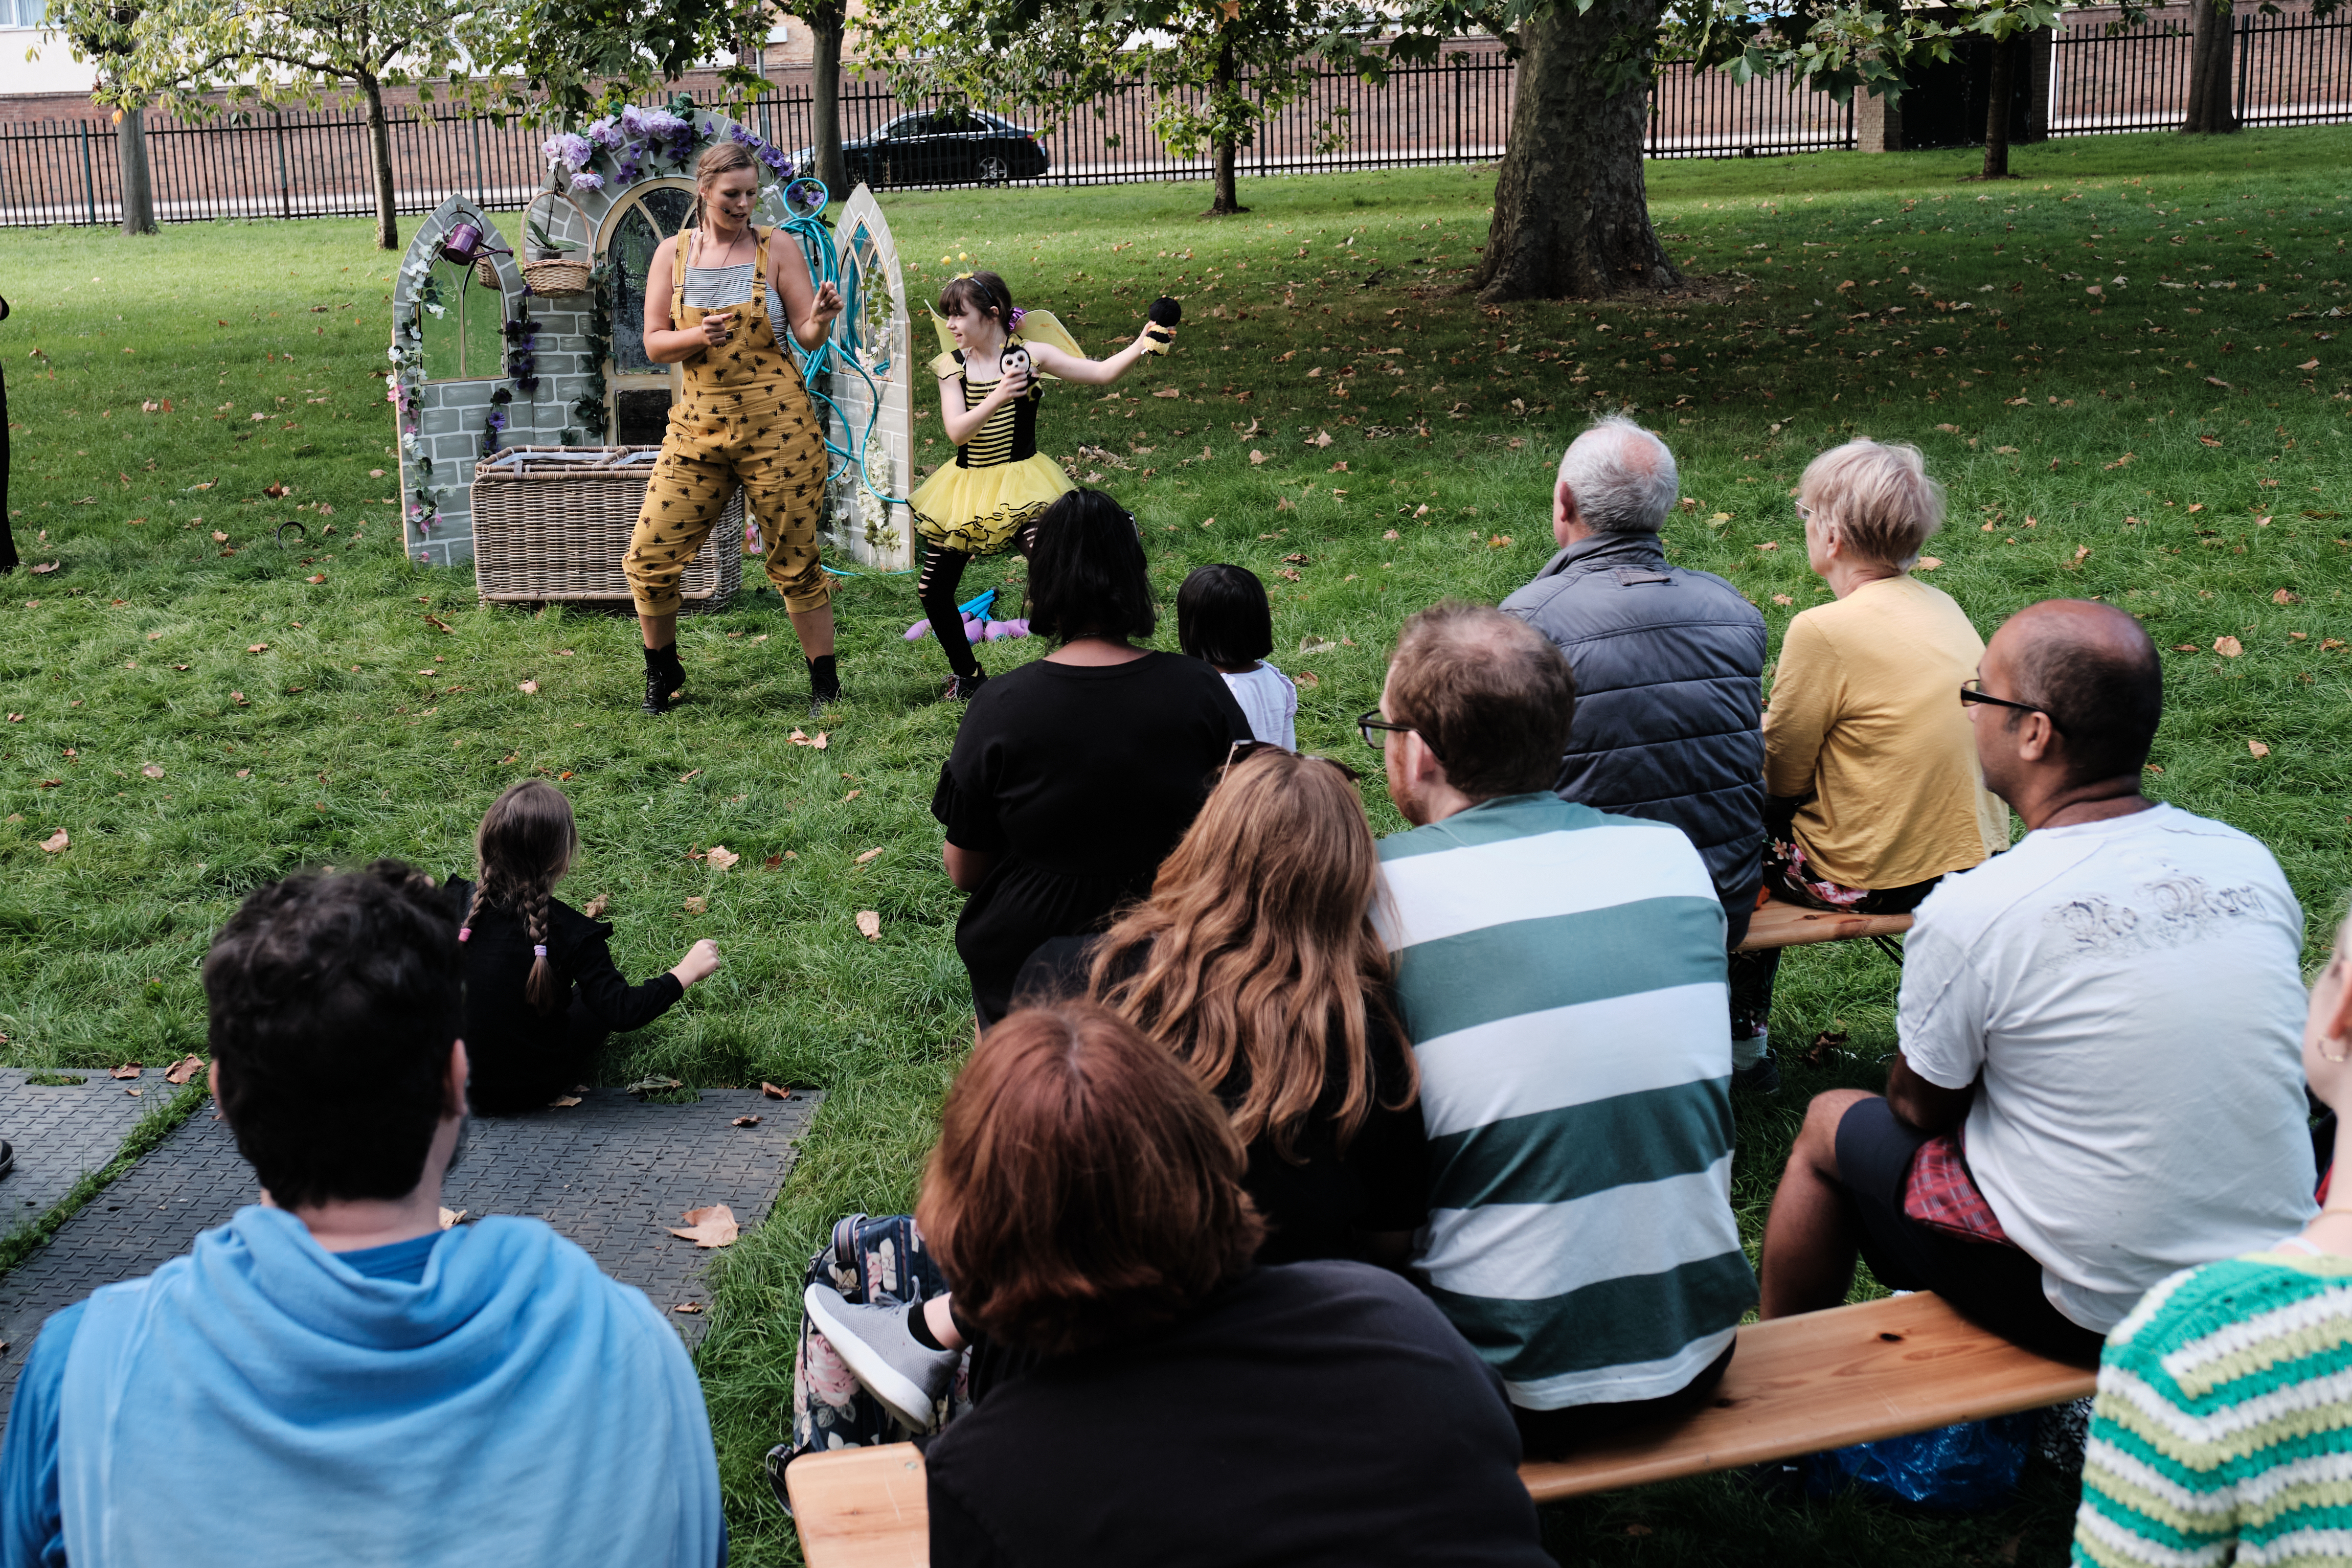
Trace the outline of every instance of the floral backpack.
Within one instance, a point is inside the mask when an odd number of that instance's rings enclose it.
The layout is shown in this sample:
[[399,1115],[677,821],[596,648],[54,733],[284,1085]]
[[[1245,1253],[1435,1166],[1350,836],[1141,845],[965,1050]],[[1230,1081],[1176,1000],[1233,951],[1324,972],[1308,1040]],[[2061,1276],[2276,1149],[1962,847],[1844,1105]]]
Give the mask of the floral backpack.
[[[824,1335],[803,1316],[794,1364],[790,1440],[769,1450],[767,1472],[777,1500],[791,1511],[782,1477],[786,1466],[803,1453],[907,1441],[915,1436],[860,1385]],[[871,1217],[856,1213],[836,1222],[831,1244],[812,1257],[803,1282],[832,1284],[851,1303],[918,1302],[948,1291],[911,1215]],[[935,1414],[934,1430],[970,1409],[970,1352]]]

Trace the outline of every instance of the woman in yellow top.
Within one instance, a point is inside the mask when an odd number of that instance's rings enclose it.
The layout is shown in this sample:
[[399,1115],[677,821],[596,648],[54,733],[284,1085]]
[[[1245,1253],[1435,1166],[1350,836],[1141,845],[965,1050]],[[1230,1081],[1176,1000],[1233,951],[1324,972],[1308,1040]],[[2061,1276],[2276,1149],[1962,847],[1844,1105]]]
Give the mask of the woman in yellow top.
[[765,570],[786,606],[811,674],[811,714],[839,696],[829,584],[819,565],[817,538],[829,465],[821,429],[794,361],[779,340],[780,325],[806,350],[822,344],[844,305],[834,283],[816,286],[797,243],[771,244],[777,231],[755,229],[749,219],[760,188],[759,166],[746,147],[725,141],[704,152],[697,166],[698,221],[655,253],[646,281],[643,343],[651,361],[685,366],[686,395],[670,412],[668,425],[624,564],[641,623],[646,669],[646,712],[662,714],[686,677],[675,648],[679,579],[740,486],[768,544]]
[[[1917,906],[1943,874],[1974,866],[2009,845],[2008,808],[1986,789],[1958,687],[1975,674],[1985,643],[1951,597],[1910,575],[1923,545],[1942,525],[1945,497],[1914,446],[1858,439],[1817,456],[1801,477],[1797,509],[1804,520],[1809,566],[1828,583],[1835,599],[1796,616],[1784,635],[1764,723],[1768,832],[1764,884],[1770,897],[1817,908],[1879,914],[1906,913]],[[1768,1092],[1779,1082],[1765,1034],[1779,952],[1734,954],[1731,967],[1736,1082]]]
[[919,601],[953,670],[945,695],[968,700],[986,678],[973,654],[958,610],[957,595],[964,570],[971,559],[1026,546],[1034,524],[1055,499],[1075,487],[1054,461],[1037,450],[1034,426],[1043,394],[1035,371],[1083,384],[1107,384],[1121,378],[1154,343],[1145,333],[1108,359],[1097,361],[1020,333],[1021,317],[1001,276],[983,269],[953,279],[942,289],[936,307],[957,347],[931,361],[940,381],[943,427],[957,449],[954,464],[944,465],[908,498],[918,529],[925,542],[918,583]]

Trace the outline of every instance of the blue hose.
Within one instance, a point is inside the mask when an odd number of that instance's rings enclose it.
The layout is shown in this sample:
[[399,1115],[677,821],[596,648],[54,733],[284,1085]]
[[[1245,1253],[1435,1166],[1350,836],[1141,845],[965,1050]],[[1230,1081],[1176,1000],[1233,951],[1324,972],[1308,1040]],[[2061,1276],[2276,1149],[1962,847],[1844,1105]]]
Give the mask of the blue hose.
[[[844,409],[816,387],[817,379],[838,369],[857,373],[874,394],[863,431],[848,435],[849,446],[835,445],[829,433],[823,437],[829,455],[839,462],[828,474],[828,486],[855,466],[860,484],[887,506],[905,504],[907,497],[891,496],[873,484],[865,461],[883,402],[878,382],[854,350],[830,335],[814,350],[803,350],[795,336],[786,334],[810,394],[833,413],[845,434],[852,425]],[[821,181],[805,177],[788,182],[783,191],[784,220],[778,225],[800,243],[815,287],[833,282],[842,293],[845,317],[854,323],[859,319],[858,276],[855,268],[845,281],[832,232],[819,220],[830,203],[830,193]],[[835,575],[857,575],[835,570]]]

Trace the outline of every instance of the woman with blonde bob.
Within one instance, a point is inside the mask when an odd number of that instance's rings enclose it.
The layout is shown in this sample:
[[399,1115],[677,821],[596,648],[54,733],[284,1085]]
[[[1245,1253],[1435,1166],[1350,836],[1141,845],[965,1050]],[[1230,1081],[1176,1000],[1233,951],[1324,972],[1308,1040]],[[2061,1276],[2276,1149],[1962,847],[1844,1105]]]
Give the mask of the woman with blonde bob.
[[[1908,913],[1947,873],[1970,868],[2009,845],[2008,809],[1984,788],[1969,718],[1956,694],[1976,674],[1985,643],[1951,597],[1911,575],[1927,540],[1941,528],[1946,497],[1915,447],[1862,438],[1821,454],[1804,471],[1794,509],[1803,520],[1809,564],[1832,590],[1833,601],[1800,612],[1786,629],[1765,717],[1767,810],[1766,894],[1812,908],[1881,914]],[[1735,1082],[1768,1092],[1779,1082],[1768,1053],[1766,1030],[1778,951],[1732,955]]]
[[1346,1260],[1254,1267],[1260,1221],[1242,1181],[1245,1156],[1227,1114],[1171,1051],[1108,1009],[1079,1003],[1015,1011],[984,1038],[950,1091],[916,1213],[941,1269],[988,1337],[1036,1357],[1033,1366],[998,1385],[925,1450],[934,1568],[1005,1568],[1017,1563],[1449,1563],[1533,1568],[1545,1563],[1532,1505],[1515,1473],[1520,1448],[1496,1375],[1414,1287],[1394,1273]]

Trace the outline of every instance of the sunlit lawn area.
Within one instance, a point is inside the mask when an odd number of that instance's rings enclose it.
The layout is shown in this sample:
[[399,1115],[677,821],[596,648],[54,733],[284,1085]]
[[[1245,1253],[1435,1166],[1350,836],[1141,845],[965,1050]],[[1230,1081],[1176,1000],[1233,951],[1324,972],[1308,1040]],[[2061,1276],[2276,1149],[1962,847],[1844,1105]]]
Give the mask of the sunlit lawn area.
[[[1499,599],[1547,559],[1549,468],[1589,411],[1628,403],[1676,446],[1686,500],[1668,533],[1677,560],[1727,574],[1780,626],[1827,592],[1809,573],[1787,491],[1811,455],[1853,432],[1917,442],[1951,496],[1931,575],[1985,630],[2037,598],[2096,594],[2139,613],[2168,653],[2170,699],[2149,790],[2257,833],[2278,855],[2310,914],[2314,957],[2349,880],[2347,556],[2343,169],[2352,130],[2077,140],[2017,150],[2020,181],[1975,184],[1969,152],[1652,164],[1654,214],[1692,289],[1656,303],[1483,308],[1459,291],[1485,236],[1491,170],[1437,169],[1249,183],[1246,216],[1202,222],[1198,185],[892,195],[885,204],[921,292],[966,265],[991,266],[1098,348],[1127,335],[1160,292],[1185,299],[1180,350],[1102,400],[1055,388],[1040,439],[1136,510],[1170,591],[1195,564],[1240,561],[1276,590],[1278,664],[1302,679],[1301,743],[1376,768],[1347,721],[1376,699],[1386,650],[1405,614],[1444,595]],[[383,381],[391,265],[357,221],[184,225],[140,242],[70,230],[0,233],[17,538],[29,566],[0,591],[0,1061],[30,1066],[164,1061],[204,1043],[196,966],[210,931],[250,886],[300,865],[402,856],[439,874],[467,871],[475,821],[501,785],[536,770],[564,780],[587,841],[566,895],[608,894],[623,966],[642,976],[713,936],[728,967],[660,1022],[616,1047],[604,1077],[817,1085],[829,1095],[772,1219],[727,1254],[701,1364],[719,1435],[738,1563],[797,1560],[759,1463],[783,1431],[802,1267],[836,1214],[909,1207],[940,1097],[970,1041],[970,1012],[928,800],[957,723],[905,578],[856,577],[843,586],[845,700],[823,751],[789,744],[806,676],[772,592],[681,629],[692,700],[659,720],[640,715],[633,622],[613,616],[480,608],[467,571],[419,570],[401,559]],[[1716,1478],[1554,1510],[1547,1525],[1563,1562],[2058,1563],[2071,1525],[2071,1489],[2037,1470],[2024,1500],[1996,1515],[1948,1521],[1853,1500],[1792,1508]],[[1892,1045],[1895,967],[1853,944],[1790,956],[1772,1032],[1798,1056],[1819,1030],[1848,1035],[1769,1103],[1741,1101],[1738,1194],[1750,1242],[1808,1092],[1876,1080]],[[1045,651],[1013,641],[982,653],[997,668]],[[742,857],[730,871],[691,855],[717,842]],[[971,581],[1017,581],[1018,563],[994,562]],[[1402,824],[1368,784],[1376,827]]]

